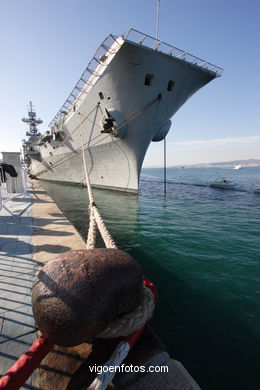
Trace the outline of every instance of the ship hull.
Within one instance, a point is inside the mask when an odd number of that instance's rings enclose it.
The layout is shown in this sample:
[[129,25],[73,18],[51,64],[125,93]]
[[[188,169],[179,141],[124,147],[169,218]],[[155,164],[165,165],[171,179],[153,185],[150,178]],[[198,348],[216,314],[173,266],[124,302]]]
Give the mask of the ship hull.
[[[199,89],[217,76],[182,60],[128,41],[117,46],[113,56],[106,68],[87,92],[83,92],[70,111],[63,119],[59,125],[64,138],[59,141],[53,139],[34,146],[38,154],[36,159],[33,155],[31,161],[31,174],[39,179],[60,182],[86,185],[86,181],[84,171],[82,150],[84,150],[90,181],[93,186],[131,192],[138,192],[140,172],[145,155],[151,141],[160,141],[165,137],[170,127],[170,119],[185,102]],[[117,134],[104,133],[102,125],[109,112],[116,123]]]

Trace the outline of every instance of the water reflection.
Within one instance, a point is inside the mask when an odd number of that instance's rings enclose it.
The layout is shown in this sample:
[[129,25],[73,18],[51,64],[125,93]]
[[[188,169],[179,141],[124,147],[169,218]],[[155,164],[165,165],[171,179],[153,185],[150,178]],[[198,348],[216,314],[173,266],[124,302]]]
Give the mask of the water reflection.
[[[109,231],[116,242],[117,246],[125,250],[136,245],[135,235],[137,234],[137,225],[139,205],[139,201],[137,195],[102,189],[93,189],[94,197],[100,213],[106,224]],[[86,240],[88,228],[88,196],[86,187],[77,186],[52,183],[45,181],[41,181],[41,183],[60,208],[65,215],[73,224],[82,237]],[[102,240],[98,238],[97,247],[104,247]]]

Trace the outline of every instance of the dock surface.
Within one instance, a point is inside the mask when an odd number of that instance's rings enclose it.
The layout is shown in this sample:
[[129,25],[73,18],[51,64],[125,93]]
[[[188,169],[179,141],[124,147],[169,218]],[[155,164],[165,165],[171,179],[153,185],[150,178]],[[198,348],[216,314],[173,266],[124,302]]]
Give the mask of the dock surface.
[[[0,280],[0,368],[0,373],[5,373],[24,352],[26,352],[35,339],[35,328],[31,305],[31,289],[35,274],[38,270],[39,264],[32,259],[32,233],[33,229],[32,224],[31,195],[20,195],[5,203],[4,207],[0,210],[0,263],[1,267]],[[30,378],[24,388],[30,388],[32,378]]]
[[[23,353],[27,351],[35,339],[35,328],[31,304],[31,289],[36,274],[44,262],[48,261],[54,258],[60,253],[75,249],[85,249],[85,243],[55,203],[37,181],[33,181],[26,194],[20,194],[5,203],[0,212],[0,338],[0,374],[5,373]],[[22,388],[33,389],[33,375]]]

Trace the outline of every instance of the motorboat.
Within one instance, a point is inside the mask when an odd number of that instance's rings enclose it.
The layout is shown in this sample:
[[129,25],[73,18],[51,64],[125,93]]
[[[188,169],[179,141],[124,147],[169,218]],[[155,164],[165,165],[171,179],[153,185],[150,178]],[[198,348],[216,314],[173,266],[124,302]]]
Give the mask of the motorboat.
[[211,187],[223,189],[231,189],[235,187],[236,185],[236,183],[234,183],[231,181],[223,177],[224,178],[219,178],[217,179],[213,182],[208,185]]

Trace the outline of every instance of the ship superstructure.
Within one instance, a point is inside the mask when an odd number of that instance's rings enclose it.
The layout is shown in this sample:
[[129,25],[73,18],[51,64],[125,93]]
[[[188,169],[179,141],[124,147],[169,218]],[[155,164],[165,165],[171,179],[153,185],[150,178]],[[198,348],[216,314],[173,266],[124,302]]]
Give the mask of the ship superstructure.
[[37,125],[44,123],[41,119],[36,117],[36,113],[34,109],[33,110],[32,102],[30,102],[29,105],[28,113],[28,117],[21,118],[23,119],[21,120],[29,126],[29,131],[26,132],[27,140],[24,139],[22,140],[23,152],[26,165],[29,166],[32,164],[32,159],[36,159],[41,157],[39,153],[34,147],[34,146],[37,142],[40,137],[41,139],[41,134],[38,130]]
[[72,92],[50,124],[50,131],[43,135],[35,137],[27,146],[36,154],[31,156],[31,174],[40,179],[79,184],[85,184],[82,154],[82,143],[87,163],[91,184],[96,187],[109,188],[130,192],[137,192],[140,172],[145,154],[151,141],[157,142],[163,140],[171,127],[171,118],[187,99],[208,82],[221,75],[222,69],[154,38],[132,29],[126,34],[118,37],[110,35],[100,46]]

